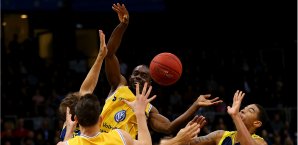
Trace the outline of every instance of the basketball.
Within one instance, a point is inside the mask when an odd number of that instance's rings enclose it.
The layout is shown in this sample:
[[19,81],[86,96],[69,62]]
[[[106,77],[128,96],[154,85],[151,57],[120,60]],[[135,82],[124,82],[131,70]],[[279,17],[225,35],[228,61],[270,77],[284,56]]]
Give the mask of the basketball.
[[151,78],[158,84],[162,86],[168,86],[173,84],[178,81],[182,74],[182,64],[179,58],[175,55],[171,53],[165,52],[161,53],[160,53],[154,57],[150,63],[150,66],[149,66]]

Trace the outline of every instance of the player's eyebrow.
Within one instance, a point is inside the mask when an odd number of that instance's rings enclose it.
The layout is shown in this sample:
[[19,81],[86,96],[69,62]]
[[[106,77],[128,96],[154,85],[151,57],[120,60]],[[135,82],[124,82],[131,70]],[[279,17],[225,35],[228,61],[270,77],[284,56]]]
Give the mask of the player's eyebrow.
[[254,108],[250,108],[248,109],[253,111],[251,112],[255,112],[255,109]]

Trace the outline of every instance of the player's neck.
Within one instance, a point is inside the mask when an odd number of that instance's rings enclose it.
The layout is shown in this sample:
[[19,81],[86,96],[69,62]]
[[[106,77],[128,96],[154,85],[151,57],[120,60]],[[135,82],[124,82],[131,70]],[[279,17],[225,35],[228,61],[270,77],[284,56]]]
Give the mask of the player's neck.
[[95,125],[91,127],[80,127],[81,134],[82,136],[93,137],[97,135],[100,131],[99,126],[97,125]]
[[[238,135],[238,131],[236,131],[234,138],[235,143],[238,143],[239,141],[239,137],[241,136]],[[254,132],[250,130],[248,130],[250,134],[250,135],[254,134]]]

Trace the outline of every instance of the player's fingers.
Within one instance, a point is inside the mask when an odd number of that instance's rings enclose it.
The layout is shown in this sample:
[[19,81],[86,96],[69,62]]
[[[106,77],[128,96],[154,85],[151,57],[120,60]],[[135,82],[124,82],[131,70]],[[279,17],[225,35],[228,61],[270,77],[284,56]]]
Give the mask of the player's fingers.
[[246,93],[242,93],[240,97],[240,101],[241,100],[244,98],[245,94]]
[[148,99],[148,102],[150,102],[156,98],[156,95],[152,96],[152,97]]
[[228,111],[230,109],[232,108],[229,106],[227,106]]
[[205,120],[200,124],[200,128],[204,127],[207,123],[207,121]]
[[126,100],[120,100],[125,103],[131,108],[132,108],[132,106],[131,102],[130,102]]
[[203,96],[206,98],[210,98],[211,96],[211,94],[207,94]]
[[217,101],[211,103],[215,104],[218,104],[224,102],[221,100]]
[[196,131],[199,127],[200,125],[196,123],[192,124],[189,128],[189,130],[188,130],[190,134],[193,134],[195,131],[196,133]]
[[196,136],[200,131],[201,126],[200,128],[201,125],[200,124],[196,124],[193,128],[191,136],[192,137]]
[[66,109],[66,120],[71,120],[70,108],[68,106]]
[[118,6],[114,4],[112,7],[112,8],[114,11],[119,12],[120,11],[118,7],[116,7]]
[[204,116],[200,116],[200,118],[197,122],[198,124],[202,124],[202,123],[205,119],[205,117]]
[[239,90],[237,90],[234,95],[233,101],[234,103],[237,99],[237,97]]
[[100,41],[102,45],[105,41],[105,35],[102,30],[99,30]]
[[219,98],[219,97],[216,97],[214,98],[209,101],[214,102],[220,99]]
[[143,87],[142,94],[144,96],[146,92],[147,88],[147,82],[145,82]]
[[136,85],[136,95],[139,96],[140,95],[139,90],[139,83],[134,84]]
[[193,123],[197,122],[197,121],[199,117],[197,114],[187,125],[188,127],[188,125],[192,125]]
[[149,94],[150,95],[152,88],[152,86],[149,86],[149,88],[146,93],[145,97],[148,98]]

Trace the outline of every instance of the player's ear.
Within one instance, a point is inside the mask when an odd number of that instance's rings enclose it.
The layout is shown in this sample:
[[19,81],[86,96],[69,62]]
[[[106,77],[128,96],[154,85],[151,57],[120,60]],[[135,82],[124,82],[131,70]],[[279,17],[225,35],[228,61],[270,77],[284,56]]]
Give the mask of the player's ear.
[[101,124],[102,124],[102,120],[103,120],[101,115],[100,117],[99,115],[98,123]]
[[78,119],[76,115],[74,115],[74,121],[78,121]]

